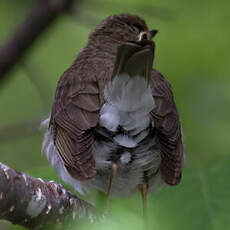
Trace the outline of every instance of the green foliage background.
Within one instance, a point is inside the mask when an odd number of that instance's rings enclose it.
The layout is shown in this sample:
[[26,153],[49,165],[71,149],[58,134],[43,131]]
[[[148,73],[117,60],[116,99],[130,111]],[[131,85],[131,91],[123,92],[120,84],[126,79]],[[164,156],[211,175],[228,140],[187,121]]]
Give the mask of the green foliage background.
[[[230,184],[229,180],[230,172],[230,49],[230,3],[226,0],[215,1],[211,0],[180,0],[174,1],[164,0],[131,0],[123,1],[101,0],[97,1],[89,0],[77,5],[80,18],[76,19],[66,16],[61,17],[54,26],[50,27],[28,53],[26,59],[11,74],[8,81],[1,85],[0,92],[0,161],[10,166],[34,176],[50,180],[59,180],[41,152],[42,133],[39,129],[38,122],[48,116],[57,81],[66,68],[70,65],[77,54],[87,42],[87,38],[93,27],[91,22],[98,23],[107,16],[124,12],[137,14],[145,18],[150,28],[156,28],[160,31],[155,40],[157,45],[155,60],[155,67],[163,73],[171,83],[174,89],[174,93],[184,130],[187,153],[187,159],[182,182],[178,187],[167,187],[160,191],[149,195],[148,199],[149,229],[167,230],[217,230],[228,229],[230,224]],[[112,217],[101,223],[89,226],[76,226],[76,229],[142,229],[141,206],[140,196],[137,194],[133,197],[114,199],[111,204]],[[6,40],[16,26],[25,16],[33,1],[25,0],[0,0],[0,46]],[[103,206],[103,198],[101,194],[93,192],[84,198],[99,206]],[[18,230],[23,228],[0,221],[0,230]],[[99,20],[92,20],[92,16]]]

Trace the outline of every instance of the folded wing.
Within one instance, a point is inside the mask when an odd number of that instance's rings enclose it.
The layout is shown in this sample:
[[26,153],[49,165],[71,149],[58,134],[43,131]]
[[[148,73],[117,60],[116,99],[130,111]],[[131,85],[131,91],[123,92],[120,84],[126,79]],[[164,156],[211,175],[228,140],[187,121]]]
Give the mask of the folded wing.
[[[84,69],[73,67],[64,73],[60,79],[56,90],[55,101],[53,105],[51,117],[50,128],[52,128],[54,133],[54,142],[66,169],[71,176],[81,181],[93,178],[96,174],[95,162],[93,154],[94,130],[98,122],[100,106],[98,85],[93,73]],[[89,74],[84,76],[84,72]]]
[[171,87],[167,80],[158,72],[155,70],[153,70],[151,76],[150,83],[153,95],[156,105],[155,109],[151,112],[151,116],[154,122],[157,136],[158,136],[160,148],[161,162],[160,169],[162,177],[165,182],[170,185],[175,185],[179,183],[181,179],[182,174],[182,170],[184,158],[184,149],[182,133],[181,125],[179,119],[178,112],[174,101]]

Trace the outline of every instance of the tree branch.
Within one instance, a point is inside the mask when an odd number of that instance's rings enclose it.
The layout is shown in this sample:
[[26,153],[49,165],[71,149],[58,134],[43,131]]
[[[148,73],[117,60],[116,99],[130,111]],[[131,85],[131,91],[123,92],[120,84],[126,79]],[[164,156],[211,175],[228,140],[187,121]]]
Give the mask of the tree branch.
[[9,40],[0,48],[0,81],[5,79],[6,74],[10,71],[15,64],[23,57],[28,49],[42,33],[49,25],[51,25],[60,14],[67,11],[72,7],[74,0],[39,0],[32,10],[29,13],[22,24],[18,26],[16,30]]
[[23,226],[30,229],[42,229],[49,226],[53,228],[54,224],[65,225],[64,229],[66,229],[66,221],[77,222],[78,224],[80,220],[86,220],[91,223],[96,217],[96,212],[94,207],[88,203],[80,199],[66,190],[63,186],[53,181],[45,181],[31,177],[23,173],[14,170],[1,163],[0,164],[0,219],[5,219],[15,224]]

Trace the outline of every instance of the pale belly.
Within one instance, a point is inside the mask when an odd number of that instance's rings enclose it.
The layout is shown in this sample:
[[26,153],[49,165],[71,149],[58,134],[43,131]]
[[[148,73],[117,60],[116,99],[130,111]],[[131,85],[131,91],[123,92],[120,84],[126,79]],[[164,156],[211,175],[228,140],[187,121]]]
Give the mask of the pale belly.
[[116,177],[113,183],[112,192],[112,196],[126,196],[136,192],[138,190],[138,186],[143,183],[143,177],[147,178],[149,186],[149,191],[150,191],[160,186],[162,183],[159,170],[160,158],[157,138],[154,134],[154,131],[149,132],[146,138],[143,139],[137,146],[133,147],[125,147],[118,144],[112,138],[101,134],[101,129],[99,134],[98,132],[95,137],[95,156],[97,173],[95,178],[87,182],[88,186],[91,187],[91,186],[102,191],[106,193],[108,188],[111,171],[111,166],[112,162],[116,162],[118,169]]
[[117,174],[112,187],[112,195],[123,196],[131,194],[137,191],[138,187],[143,183],[143,179],[147,178],[150,191],[157,187],[163,183],[160,174],[160,162],[159,143],[154,131],[154,122],[151,118],[150,113],[155,107],[155,102],[152,96],[150,87],[147,87],[144,78],[138,76],[130,78],[127,74],[114,79],[105,89],[105,95],[106,103],[101,107],[99,125],[96,129],[94,146],[95,148],[94,155],[96,162],[96,168],[97,172],[96,177],[87,183],[89,185],[107,193],[111,172],[111,166],[112,162],[116,163],[118,167]]

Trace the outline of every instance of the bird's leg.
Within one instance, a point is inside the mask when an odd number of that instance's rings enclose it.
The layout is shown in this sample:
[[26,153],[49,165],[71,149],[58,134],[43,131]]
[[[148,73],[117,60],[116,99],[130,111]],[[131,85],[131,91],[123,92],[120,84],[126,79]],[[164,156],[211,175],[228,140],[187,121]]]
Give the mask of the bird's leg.
[[111,169],[110,179],[108,188],[107,193],[106,207],[105,209],[108,213],[109,207],[110,196],[111,194],[113,182],[116,176],[118,167],[116,166],[118,165],[114,162],[112,162]]
[[148,182],[147,177],[144,177],[143,183],[139,185],[139,189],[141,193],[142,197],[143,215],[145,219],[146,218],[146,214],[147,202],[147,198],[148,186]]

